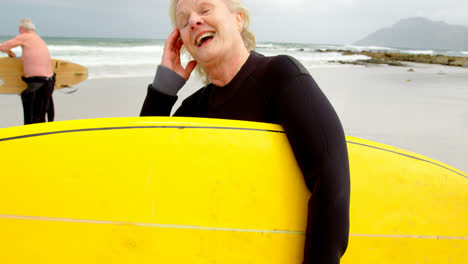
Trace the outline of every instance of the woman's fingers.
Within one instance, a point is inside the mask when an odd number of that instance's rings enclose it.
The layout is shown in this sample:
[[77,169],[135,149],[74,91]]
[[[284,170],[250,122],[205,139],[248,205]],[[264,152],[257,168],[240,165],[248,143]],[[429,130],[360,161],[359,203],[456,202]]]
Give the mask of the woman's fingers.
[[180,36],[180,31],[179,33],[178,27],[171,32],[166,41],[165,45],[168,49],[172,49],[177,43]]
[[168,37],[165,43],[161,64],[173,70],[177,70],[176,69],[180,64],[180,52],[181,46],[179,36],[180,38],[180,33],[178,29],[174,29]]
[[161,65],[167,67],[183,77],[187,81],[197,64],[195,60],[190,61],[185,68],[181,65],[180,51],[183,45],[183,43],[180,37],[180,32],[177,28],[173,30],[166,40]]
[[176,50],[180,51],[181,47],[182,49],[183,44],[182,40],[179,38],[178,38],[176,46]]

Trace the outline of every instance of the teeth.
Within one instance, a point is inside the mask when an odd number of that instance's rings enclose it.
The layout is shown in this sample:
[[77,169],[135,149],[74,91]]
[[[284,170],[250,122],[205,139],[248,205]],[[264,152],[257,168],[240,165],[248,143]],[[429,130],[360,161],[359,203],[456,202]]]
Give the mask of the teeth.
[[206,37],[214,37],[215,33],[211,32],[207,33],[205,33],[199,36],[196,42],[196,45],[199,46],[202,44],[202,39]]

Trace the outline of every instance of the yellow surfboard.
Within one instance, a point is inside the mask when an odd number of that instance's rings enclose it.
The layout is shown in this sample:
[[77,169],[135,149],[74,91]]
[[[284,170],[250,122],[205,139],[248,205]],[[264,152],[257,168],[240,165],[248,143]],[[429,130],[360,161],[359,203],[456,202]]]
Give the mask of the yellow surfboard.
[[[20,78],[23,76],[23,65],[20,58],[0,58],[0,94],[19,94],[27,88],[27,84]],[[56,74],[56,78],[55,89],[70,87],[87,79],[88,75],[88,71],[86,67],[77,64],[62,60],[52,59],[52,63],[53,69]]]
[[[2,263],[148,263],[298,264],[302,261],[308,191],[282,128],[277,125],[229,120],[159,117],[142,118],[116,118],[55,122],[0,129],[1,170],[0,183],[0,258]],[[423,156],[382,144],[347,136],[351,173],[351,222],[349,247],[341,263],[415,263],[468,263],[468,175],[449,166]]]

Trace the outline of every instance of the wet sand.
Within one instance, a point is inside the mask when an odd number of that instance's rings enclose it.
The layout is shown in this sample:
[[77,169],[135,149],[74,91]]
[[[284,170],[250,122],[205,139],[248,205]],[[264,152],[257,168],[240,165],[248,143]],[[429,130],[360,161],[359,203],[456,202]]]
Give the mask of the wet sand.
[[[445,163],[468,173],[468,108],[468,69],[455,67],[412,63],[407,67],[397,67],[377,65],[328,68],[313,68],[309,70],[314,78],[332,103],[340,118],[347,135],[358,137],[390,145],[415,152]],[[152,81],[152,76],[140,78],[90,79],[74,87],[75,92],[68,94],[63,90],[58,90],[54,94],[56,121],[94,118],[138,116],[143,101],[146,94],[147,85]],[[16,95],[0,95],[0,128],[23,125],[23,115],[20,97]],[[180,97],[178,102],[199,88],[201,84],[196,80],[190,80],[179,93]]]

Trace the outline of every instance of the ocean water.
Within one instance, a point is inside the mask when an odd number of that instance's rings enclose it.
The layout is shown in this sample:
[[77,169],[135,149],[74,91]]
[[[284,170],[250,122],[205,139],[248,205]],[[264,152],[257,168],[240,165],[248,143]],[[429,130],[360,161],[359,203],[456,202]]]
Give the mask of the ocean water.
[[[68,38],[46,37],[44,39],[48,45],[52,57],[80,64],[88,68],[90,79],[96,79],[122,77],[141,77],[154,75],[156,67],[160,63],[163,52],[164,40],[144,39],[115,39],[93,38]],[[366,56],[358,55],[345,56],[337,52],[319,52],[329,49],[337,50],[341,49],[357,51],[364,50],[399,52],[414,54],[442,54],[452,56],[468,56],[468,51],[446,51],[397,49],[384,47],[366,47],[347,45],[333,45],[294,43],[283,43],[261,42],[257,44],[256,51],[268,56],[283,54],[294,56],[308,68],[345,67],[352,67],[351,65],[341,64],[332,61],[354,61],[368,58]],[[19,57],[21,54],[21,48],[12,49]],[[0,42],[6,41],[9,37],[0,37]],[[188,62],[185,57],[182,62]],[[7,56],[1,52],[0,56]]]

